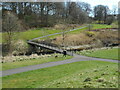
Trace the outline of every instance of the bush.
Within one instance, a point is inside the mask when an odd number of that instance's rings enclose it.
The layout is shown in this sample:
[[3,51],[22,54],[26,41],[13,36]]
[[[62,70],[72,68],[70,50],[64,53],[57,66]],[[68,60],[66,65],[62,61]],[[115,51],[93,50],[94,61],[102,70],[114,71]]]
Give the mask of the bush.
[[61,24],[57,24],[53,27],[56,29],[62,29],[66,27],[65,25]]
[[16,41],[13,45],[13,49],[14,47],[12,54],[15,55],[24,54],[28,51],[29,47],[27,43],[26,42],[22,40],[20,40]]
[[111,24],[112,28],[118,28],[118,22],[116,21]]
[[90,37],[91,37],[95,36],[95,32],[91,31],[86,31],[85,34]]
[[110,25],[110,23],[111,25],[114,20],[114,16],[108,16],[106,20],[106,24]]

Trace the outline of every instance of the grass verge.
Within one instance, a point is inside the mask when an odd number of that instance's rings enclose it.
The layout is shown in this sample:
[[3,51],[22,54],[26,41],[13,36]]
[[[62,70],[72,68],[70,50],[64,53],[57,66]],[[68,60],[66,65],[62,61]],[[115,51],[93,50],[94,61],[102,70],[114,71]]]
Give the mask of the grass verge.
[[21,61],[11,62],[3,63],[2,65],[2,69],[3,71],[6,70],[17,68],[31,65],[43,64],[44,63],[57,61],[64,60],[72,58],[72,56],[68,56],[64,57],[62,55],[56,58],[54,57],[47,57],[38,59],[34,59]]
[[18,74],[16,74],[8,76],[2,77],[2,82],[3,88],[112,88],[118,88],[118,64],[116,63],[100,61],[94,61],[90,60],[92,61],[86,61],[76,62],[68,64],[51,67],[42,69],[25,72]]
[[77,52],[77,54],[79,54],[92,57],[102,58],[109,59],[114,59],[112,60],[116,59],[114,60],[120,60],[120,55],[119,57],[118,52],[120,48],[115,48],[111,49],[107,49],[93,50],[88,50],[80,52]]

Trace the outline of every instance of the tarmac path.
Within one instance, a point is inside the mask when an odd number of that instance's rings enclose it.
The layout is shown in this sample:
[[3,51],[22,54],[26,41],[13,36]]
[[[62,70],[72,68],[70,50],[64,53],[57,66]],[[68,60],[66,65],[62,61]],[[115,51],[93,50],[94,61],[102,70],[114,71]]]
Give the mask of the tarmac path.
[[7,70],[3,71],[0,71],[0,77],[3,76],[11,75],[14,74],[18,73],[25,72],[29,71],[34,70],[45,68],[54,66],[66,64],[75,62],[84,61],[94,60],[103,61],[111,62],[118,63],[119,61],[118,60],[114,60],[106,59],[95,58],[84,56],[76,55],[76,53],[72,59],[63,60],[63,61],[50,62],[36,65],[32,65],[18,68],[14,69]]

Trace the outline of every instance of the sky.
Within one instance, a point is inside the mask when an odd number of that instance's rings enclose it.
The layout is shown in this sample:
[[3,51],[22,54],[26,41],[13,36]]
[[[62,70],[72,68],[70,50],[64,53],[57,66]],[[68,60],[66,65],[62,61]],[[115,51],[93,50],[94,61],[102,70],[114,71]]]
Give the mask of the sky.
[[[99,4],[103,5],[107,5],[111,11],[113,8],[114,7],[118,8],[116,7],[118,7],[118,3],[120,0],[66,0],[67,1],[76,1],[76,2],[78,1],[82,2],[86,2],[90,4],[92,8],[97,5],[101,5]],[[59,1],[57,2],[65,1],[63,0],[44,0],[47,1]],[[21,2],[26,0],[10,0],[13,1],[21,1]],[[35,0],[38,1],[45,1],[43,0]],[[25,1],[29,1],[31,0],[27,0]],[[5,1],[10,1],[8,0],[7,0]],[[4,1],[5,0],[3,0],[3,1]],[[1,9],[1,8],[0,7],[0,9]]]
[[90,4],[92,8],[93,7],[97,5],[101,5],[99,4],[104,5],[106,5],[110,8],[108,9],[112,9],[115,5],[117,9],[118,5],[118,3],[120,0],[74,0],[72,1],[77,1],[86,2]]

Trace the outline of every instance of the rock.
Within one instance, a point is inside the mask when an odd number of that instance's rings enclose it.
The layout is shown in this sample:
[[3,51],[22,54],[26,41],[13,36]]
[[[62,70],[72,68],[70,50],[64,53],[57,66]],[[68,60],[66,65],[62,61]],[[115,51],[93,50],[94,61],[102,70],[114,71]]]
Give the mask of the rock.
[[99,82],[104,82],[105,81],[104,78],[100,78],[96,81]]
[[105,72],[100,75],[104,76],[102,75],[108,75],[108,73],[105,73]]
[[81,74],[77,74],[79,75],[83,75],[83,73],[79,73]]
[[97,72],[99,70],[95,69],[94,72]]
[[56,58],[59,56],[55,55],[55,59]]
[[15,62],[15,60],[12,61]]
[[0,62],[3,63],[4,63],[4,61]]
[[84,82],[86,82],[91,81],[91,77],[90,79],[89,77],[85,79]]

